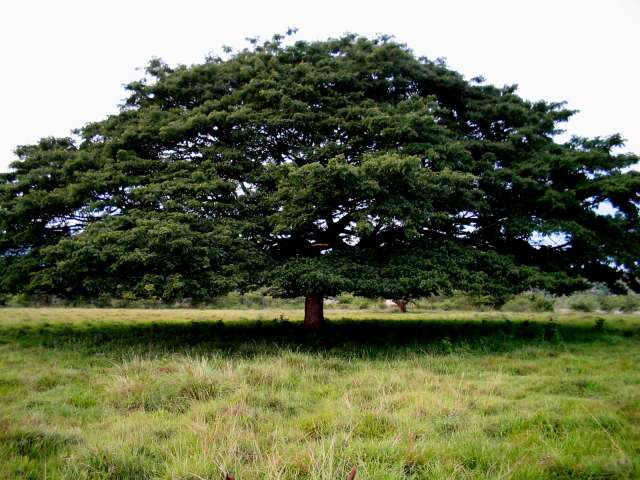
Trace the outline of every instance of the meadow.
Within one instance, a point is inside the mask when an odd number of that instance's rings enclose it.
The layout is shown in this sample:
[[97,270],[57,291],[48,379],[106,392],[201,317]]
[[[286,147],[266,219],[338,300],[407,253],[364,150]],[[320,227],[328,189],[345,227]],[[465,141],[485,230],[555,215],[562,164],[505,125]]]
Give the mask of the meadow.
[[640,476],[640,314],[485,312],[423,312],[402,314],[379,310],[326,310],[329,323],[321,331],[309,332],[301,328],[302,311],[289,309],[227,310],[0,308],[0,479],[220,479],[228,471],[238,479],[343,479],[356,466],[358,479],[632,479]]

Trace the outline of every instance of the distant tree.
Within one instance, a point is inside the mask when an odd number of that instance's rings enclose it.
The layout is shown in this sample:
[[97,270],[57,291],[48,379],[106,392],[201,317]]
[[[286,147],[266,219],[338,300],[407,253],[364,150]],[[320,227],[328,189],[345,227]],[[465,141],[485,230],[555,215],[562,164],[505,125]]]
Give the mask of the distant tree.
[[[612,151],[623,143],[619,136],[556,143],[557,126],[573,114],[560,103],[531,102],[518,97],[513,86],[498,88],[475,78],[469,82],[441,62],[416,57],[411,50],[387,37],[369,39],[354,35],[323,41],[285,44],[283,35],[226,57],[209,57],[203,65],[170,67],[158,60],[150,61],[145,79],[127,85],[130,94],[118,114],[79,129],[80,141],[49,139],[17,149],[19,159],[0,180],[0,290],[4,292],[41,292],[88,297],[103,294],[205,299],[229,291],[266,286],[279,296],[306,296],[305,324],[313,327],[323,322],[322,297],[344,291],[399,300],[456,289],[490,295],[498,301],[527,288],[568,291],[585,287],[590,282],[604,282],[616,291],[639,288],[640,231],[639,227],[640,173],[627,170],[639,157]],[[598,210],[609,204],[610,215]]]

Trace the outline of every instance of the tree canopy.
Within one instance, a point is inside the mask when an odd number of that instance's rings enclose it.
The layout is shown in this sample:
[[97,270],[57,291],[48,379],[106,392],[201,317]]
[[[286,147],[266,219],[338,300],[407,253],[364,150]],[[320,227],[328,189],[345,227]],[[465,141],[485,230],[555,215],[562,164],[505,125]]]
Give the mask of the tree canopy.
[[516,94],[516,86],[495,87],[478,78],[468,80],[441,62],[417,56],[406,46],[384,36],[372,39],[354,35],[322,41],[289,41],[278,35],[223,58],[211,56],[200,65],[171,67],[156,59],[149,62],[144,79],[127,85],[129,93],[118,114],[76,130],[77,138],[45,138],[35,145],[19,147],[10,173],[0,175],[0,292],[43,292],[66,296],[128,295],[159,297],[168,301],[189,297],[202,300],[230,291],[266,286],[277,295],[317,298],[345,291],[400,299],[458,289],[503,297],[530,287],[562,292],[582,288],[592,282],[604,282],[615,290],[640,289],[640,173],[626,168],[638,162],[638,156],[613,152],[624,143],[619,135],[558,143],[559,125],[574,114],[561,103],[525,100]]

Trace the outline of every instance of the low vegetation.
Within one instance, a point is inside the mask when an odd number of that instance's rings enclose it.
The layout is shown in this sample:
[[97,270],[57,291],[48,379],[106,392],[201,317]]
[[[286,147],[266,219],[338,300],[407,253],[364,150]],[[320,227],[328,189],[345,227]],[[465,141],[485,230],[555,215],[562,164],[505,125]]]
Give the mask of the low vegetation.
[[[587,312],[620,312],[629,313],[640,310],[640,295],[632,293],[621,295],[612,294],[603,288],[573,294],[569,296],[557,296],[541,291],[528,291],[512,297],[498,307],[495,298],[458,292],[451,295],[436,295],[409,300],[407,304],[408,309],[415,312],[430,311],[487,311],[497,309],[512,312],[543,312],[564,311]],[[220,309],[297,309],[304,308],[305,298],[279,298],[271,296],[266,289],[243,293],[233,292],[215,298],[211,301],[194,304],[192,298],[176,302],[164,302],[159,299],[117,298],[106,296],[90,299],[66,299],[59,296],[18,294],[0,297],[0,304],[12,307],[41,307],[46,306],[69,307],[154,308],[190,308],[194,307]],[[343,293],[325,300],[325,308],[335,309],[378,310],[394,310],[399,307],[391,300],[380,298],[369,298],[355,295],[351,293]]]
[[484,478],[554,479],[638,478],[640,470],[640,318],[637,314],[470,312],[395,313],[366,310],[328,309],[329,322],[318,333],[301,329],[302,311],[288,309],[234,310],[0,309],[0,478],[95,479],[217,479],[229,471],[239,479],[341,479],[355,466],[358,479]]

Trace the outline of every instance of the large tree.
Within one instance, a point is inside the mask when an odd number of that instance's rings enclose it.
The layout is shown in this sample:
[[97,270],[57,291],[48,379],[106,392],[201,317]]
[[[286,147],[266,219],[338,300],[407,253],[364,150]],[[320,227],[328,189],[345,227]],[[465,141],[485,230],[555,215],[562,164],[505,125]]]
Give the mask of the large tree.
[[638,289],[640,246],[640,173],[627,170],[639,157],[612,151],[623,143],[619,136],[557,142],[558,125],[573,114],[560,103],[531,102],[518,97],[515,86],[497,88],[478,78],[468,81],[439,61],[416,57],[410,49],[386,37],[371,39],[350,35],[327,41],[286,43],[282,35],[223,58],[210,57],[202,65],[170,67],[158,60],[150,62],[145,79],[128,85],[129,95],[118,114],[76,131],[81,140],[51,139],[17,149],[19,159],[0,180],[0,292],[50,292],[65,296],[150,295],[172,300],[187,296],[204,299],[232,290],[267,285],[275,294],[307,297],[305,321],[312,326],[322,322],[322,297],[343,291],[401,299],[455,289],[485,293],[500,299],[528,287],[567,291],[602,281],[617,290]]

